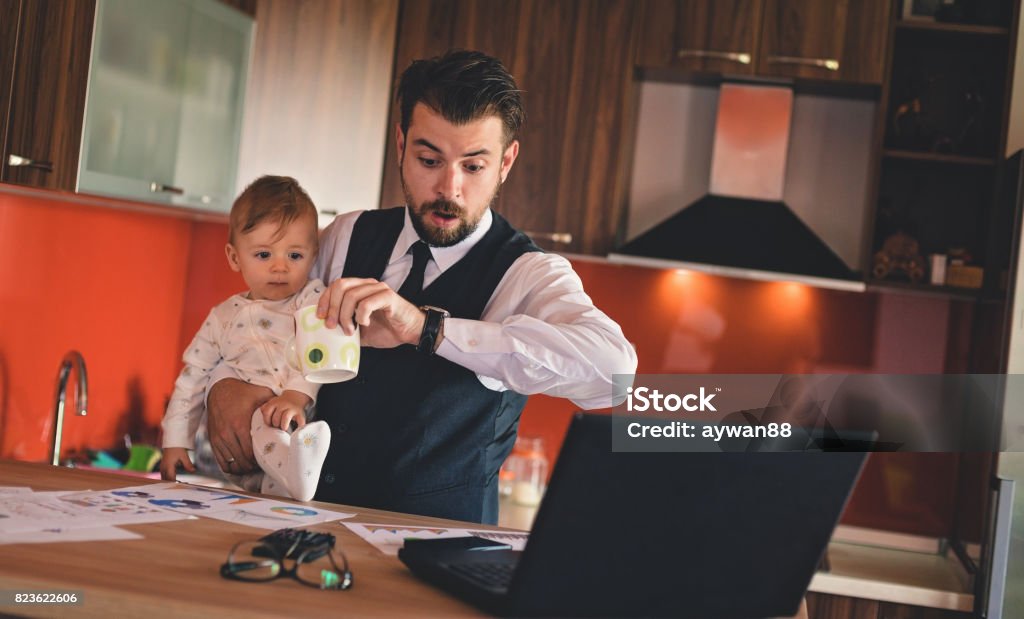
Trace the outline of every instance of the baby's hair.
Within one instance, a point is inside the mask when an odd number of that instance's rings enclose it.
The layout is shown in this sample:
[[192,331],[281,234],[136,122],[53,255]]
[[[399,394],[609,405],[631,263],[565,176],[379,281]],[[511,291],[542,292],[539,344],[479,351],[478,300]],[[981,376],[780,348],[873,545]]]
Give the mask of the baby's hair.
[[233,203],[229,218],[229,242],[235,243],[236,234],[246,234],[264,221],[276,221],[282,230],[288,225],[305,216],[312,217],[315,227],[317,219],[317,211],[310,197],[294,177],[266,175],[258,178],[246,187]]

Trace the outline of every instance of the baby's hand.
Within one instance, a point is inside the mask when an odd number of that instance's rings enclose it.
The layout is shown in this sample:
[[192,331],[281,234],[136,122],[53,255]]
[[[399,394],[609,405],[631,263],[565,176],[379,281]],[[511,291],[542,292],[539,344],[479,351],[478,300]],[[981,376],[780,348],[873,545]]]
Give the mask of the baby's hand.
[[196,469],[194,465],[191,461],[185,448],[172,447],[162,449],[162,458],[160,468],[161,474],[161,478],[166,481],[176,481],[176,469],[179,462],[187,472],[194,473]]
[[279,396],[273,397],[260,407],[261,414],[266,425],[279,428],[287,432],[291,430],[290,424],[294,421],[297,428],[305,425],[305,408],[312,400],[305,394],[296,391],[286,390]]

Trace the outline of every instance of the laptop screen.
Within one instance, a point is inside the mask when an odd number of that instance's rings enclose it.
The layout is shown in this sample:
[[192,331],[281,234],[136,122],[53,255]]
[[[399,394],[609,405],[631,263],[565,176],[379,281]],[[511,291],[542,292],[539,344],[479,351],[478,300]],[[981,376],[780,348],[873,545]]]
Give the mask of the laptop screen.
[[784,452],[780,453],[615,453],[611,447],[611,417],[579,414],[573,420],[545,498],[510,586],[509,599],[511,614],[627,616],[748,617],[795,614],[866,457],[865,453]]

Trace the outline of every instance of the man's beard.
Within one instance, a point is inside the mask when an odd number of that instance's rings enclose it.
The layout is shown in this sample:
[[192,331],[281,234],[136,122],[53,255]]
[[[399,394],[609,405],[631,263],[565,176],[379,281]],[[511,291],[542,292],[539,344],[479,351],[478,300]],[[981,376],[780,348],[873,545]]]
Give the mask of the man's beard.
[[[429,245],[435,247],[449,247],[457,244],[472,234],[478,226],[486,209],[480,211],[479,215],[472,221],[466,218],[465,209],[454,202],[443,198],[419,204],[415,203],[406,185],[403,174],[401,180],[406,203],[409,207],[411,222],[419,237]],[[458,217],[458,224],[451,227],[441,228],[429,223],[428,219],[432,213],[450,216]],[[488,203],[487,209],[492,207],[497,200],[500,187],[500,180]]]

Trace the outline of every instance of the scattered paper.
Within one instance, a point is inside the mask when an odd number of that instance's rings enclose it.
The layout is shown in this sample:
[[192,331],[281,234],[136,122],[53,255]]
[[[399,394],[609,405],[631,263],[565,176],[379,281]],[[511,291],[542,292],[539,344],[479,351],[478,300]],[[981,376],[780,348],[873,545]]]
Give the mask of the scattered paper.
[[55,528],[15,533],[0,533],[0,545],[7,544],[69,542],[129,540],[143,539],[142,535],[113,526],[76,529]]
[[28,494],[32,493],[31,488],[27,487],[4,486],[0,486],[0,496],[4,495],[23,494]]
[[147,485],[118,489],[111,492],[126,500],[170,510],[180,513],[201,516],[270,530],[299,527],[330,521],[354,517],[356,514],[328,510],[318,507],[252,497],[220,489],[192,486],[170,482],[161,484]]
[[51,529],[73,529],[92,528],[120,524],[133,524],[179,520],[190,516],[159,508],[130,502],[107,491],[94,492],[41,493],[0,495],[0,533],[10,533]]
[[424,539],[437,539],[458,537],[475,536],[510,544],[513,550],[523,550],[529,537],[527,533],[440,527],[425,527],[401,525],[352,523],[341,523],[385,554],[395,556],[407,538]]

